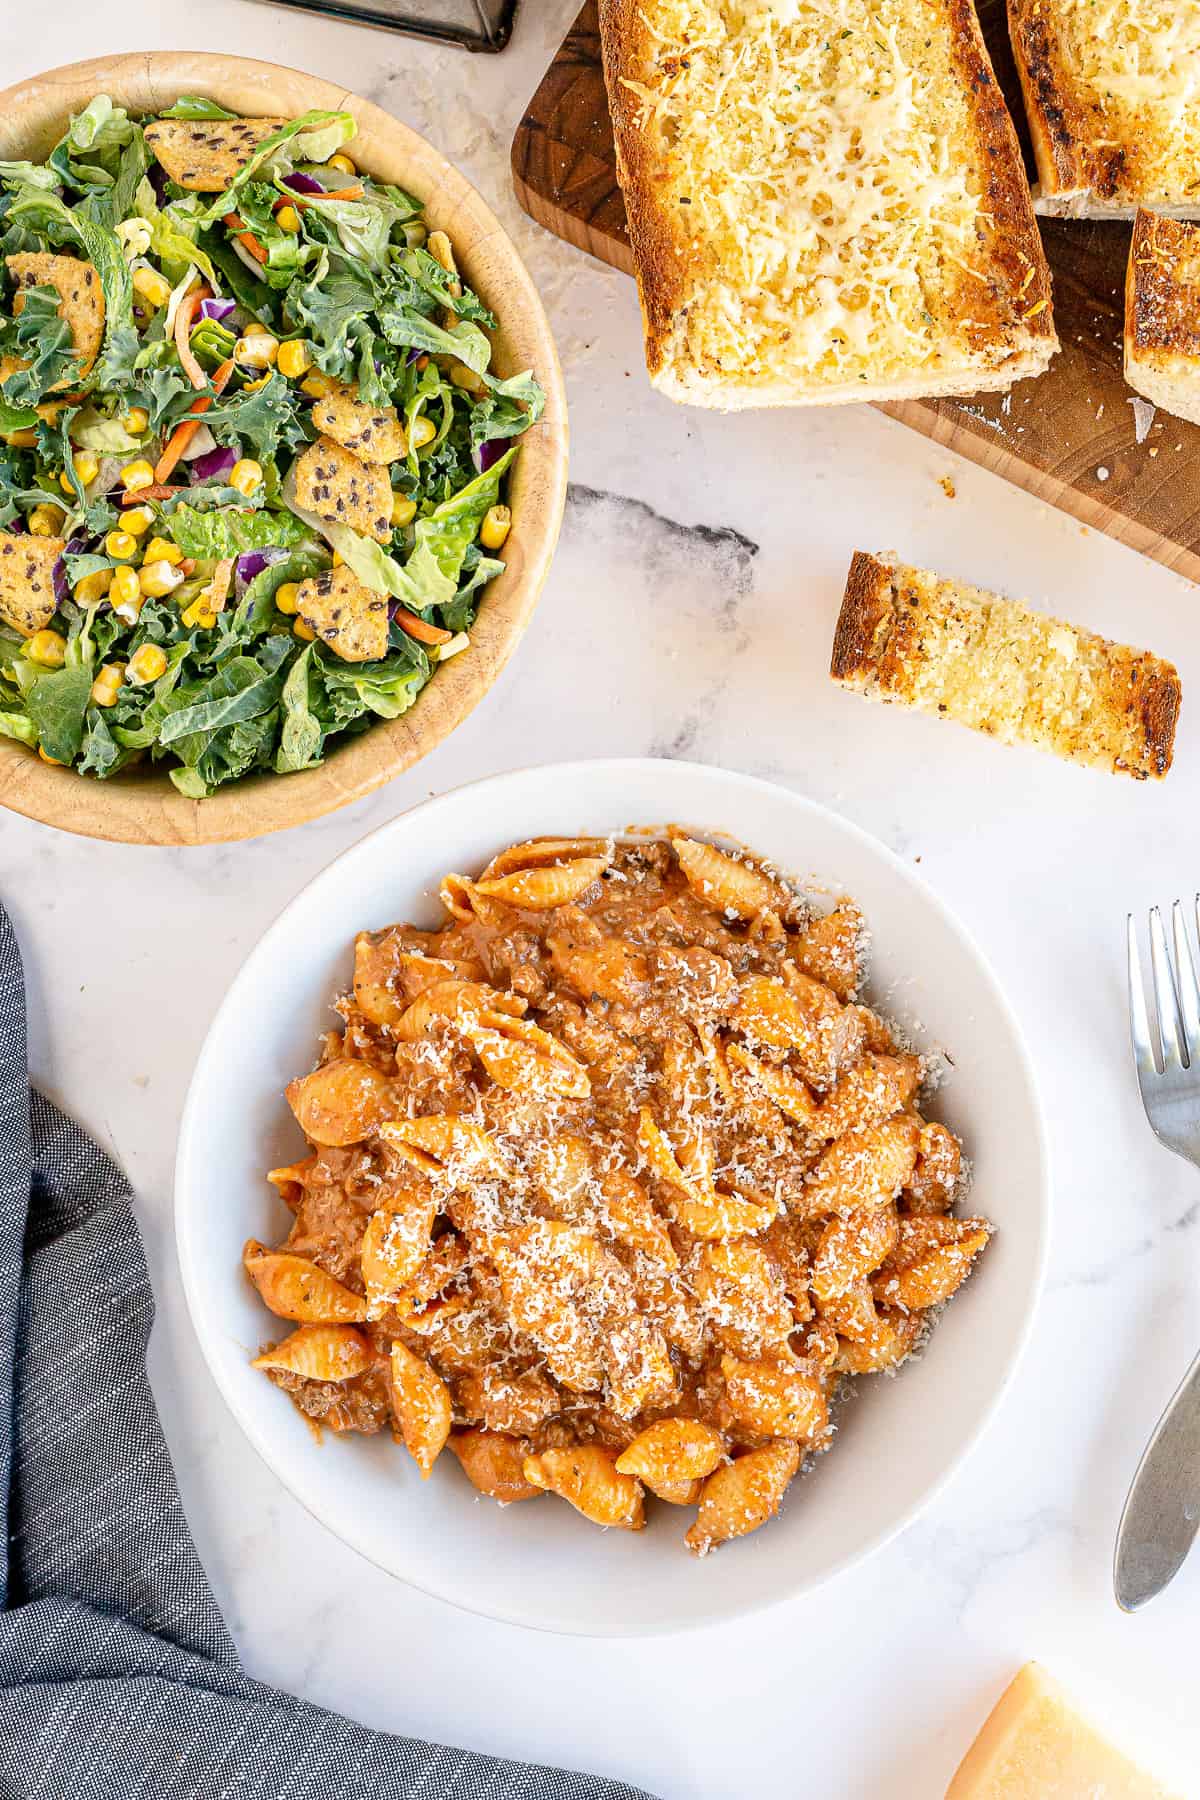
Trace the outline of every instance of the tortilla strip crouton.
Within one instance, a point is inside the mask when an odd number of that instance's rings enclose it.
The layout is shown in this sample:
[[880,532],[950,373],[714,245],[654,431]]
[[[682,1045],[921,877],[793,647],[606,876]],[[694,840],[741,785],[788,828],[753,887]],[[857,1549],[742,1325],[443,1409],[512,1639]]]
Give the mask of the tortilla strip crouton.
[[53,568],[65,548],[64,539],[0,532],[0,619],[28,638],[46,626],[55,613],[57,604],[53,586]]

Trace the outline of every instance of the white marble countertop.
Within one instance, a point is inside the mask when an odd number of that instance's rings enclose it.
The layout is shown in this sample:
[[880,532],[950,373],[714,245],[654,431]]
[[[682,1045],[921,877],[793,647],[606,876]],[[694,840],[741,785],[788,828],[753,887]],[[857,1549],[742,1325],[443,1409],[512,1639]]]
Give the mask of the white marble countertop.
[[[1200,600],[1194,587],[866,409],[717,418],[675,408],[647,390],[633,285],[543,234],[518,212],[508,182],[508,141],[575,7],[575,0],[527,0],[509,51],[481,58],[235,0],[127,0],[117,9],[57,0],[41,11],[0,7],[0,65],[6,82],[87,55],[138,47],[228,49],[317,71],[375,100],[428,135],[472,177],[522,245],[558,333],[571,399],[574,487],[556,564],[524,647],[492,693],[446,746],[372,799],[291,834],[212,851],[149,851],[85,842],[0,814],[0,887],[27,952],[35,1076],[110,1149],[134,1181],[159,1303],[151,1370],[190,1518],[221,1603],[252,1672],[375,1725],[617,1774],[670,1800],[819,1795],[822,1800],[937,1800],[980,1718],[1016,1665],[1035,1655],[1105,1707],[1117,1694],[1192,1794],[1200,1750],[1194,1676],[1200,1553],[1144,1615],[1122,1617],[1110,1595],[1111,1542],[1128,1479],[1153,1421],[1200,1342],[1200,1179],[1150,1137],[1132,1083],[1124,1033],[1123,914],[1200,887],[1195,800],[1200,738],[1188,707],[1170,781],[1147,787],[1091,775],[835,692],[824,675],[849,551],[894,546],[910,559],[1014,592],[1175,658],[1188,693],[1200,692]],[[286,900],[343,848],[417,800],[483,773],[543,760],[615,753],[682,755],[766,775],[834,806],[914,860],[984,945],[1026,1029],[1042,1084],[1052,1143],[1055,1213],[1050,1277],[1032,1342],[1013,1388],[982,1444],[924,1520],[871,1562],[808,1599],[715,1632],[629,1643],[550,1639],[466,1616],[378,1574],[312,1522],[262,1466],[227,1413],[202,1363],[180,1292],[170,1219],[174,1138],[191,1067],[215,1005],[244,955]]]

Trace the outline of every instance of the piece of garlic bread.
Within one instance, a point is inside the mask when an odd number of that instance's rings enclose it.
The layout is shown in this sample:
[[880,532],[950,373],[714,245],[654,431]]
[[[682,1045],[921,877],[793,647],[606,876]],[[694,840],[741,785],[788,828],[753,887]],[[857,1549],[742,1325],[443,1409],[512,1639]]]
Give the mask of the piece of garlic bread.
[[1008,0],[1010,33],[1023,89],[1039,177],[1034,204],[1039,213],[1079,217],[1131,217],[1139,206],[1200,217],[1200,95],[1195,72],[1200,62],[1200,0],[1047,0]]
[[833,680],[878,701],[895,702],[963,724],[1010,744],[1025,743],[1078,763],[1142,779],[1164,777],[1170,767],[1182,687],[1175,667],[1153,654],[1121,645],[993,593],[858,551],[850,568],[835,636],[830,672]]
[[1014,130],[967,0],[759,0],[600,0],[606,80],[645,325],[647,363],[653,384],[672,399],[719,408],[840,403],[1000,389],[1044,369],[1056,348],[1049,278]]

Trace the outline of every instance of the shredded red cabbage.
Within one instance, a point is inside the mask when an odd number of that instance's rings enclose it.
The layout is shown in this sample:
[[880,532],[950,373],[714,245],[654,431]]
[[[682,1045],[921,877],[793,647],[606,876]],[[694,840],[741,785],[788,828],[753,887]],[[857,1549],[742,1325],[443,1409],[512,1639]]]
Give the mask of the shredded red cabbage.
[[244,553],[238,556],[235,566],[235,577],[239,590],[269,567],[289,557],[291,551],[281,546],[269,546]]
[[506,445],[504,439],[484,440],[472,453],[473,463],[479,473],[486,473],[505,452]]
[[283,177],[283,184],[295,192],[302,194],[321,194],[326,191],[321,182],[311,175],[302,172],[294,171]]
[[201,318],[206,320],[223,321],[236,309],[236,302],[231,299],[208,298],[202,301],[199,309]]
[[75,555],[83,553],[87,549],[88,540],[86,536],[79,535],[66,542],[63,554],[56,559],[52,568],[52,582],[56,603],[61,604],[70,598],[70,590],[65,571],[64,557],[68,554]]
[[191,460],[188,466],[192,482],[205,482],[230,474],[237,461],[237,451],[231,446],[219,446]]

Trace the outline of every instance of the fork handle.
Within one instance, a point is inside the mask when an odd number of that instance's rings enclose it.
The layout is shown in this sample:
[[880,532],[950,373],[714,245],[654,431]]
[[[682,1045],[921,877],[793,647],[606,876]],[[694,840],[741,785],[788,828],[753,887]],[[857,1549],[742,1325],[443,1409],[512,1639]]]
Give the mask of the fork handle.
[[1119,1606],[1132,1612],[1156,1596],[1170,1582],[1186,1558],[1200,1526],[1200,1359],[1198,1355],[1160,1418],[1135,1473],[1118,1529],[1114,1563],[1114,1590]]

